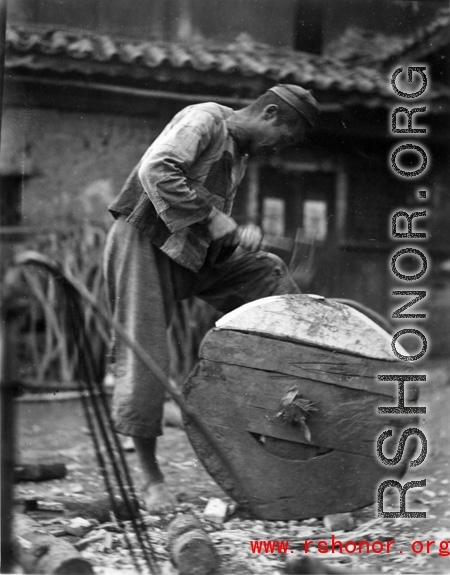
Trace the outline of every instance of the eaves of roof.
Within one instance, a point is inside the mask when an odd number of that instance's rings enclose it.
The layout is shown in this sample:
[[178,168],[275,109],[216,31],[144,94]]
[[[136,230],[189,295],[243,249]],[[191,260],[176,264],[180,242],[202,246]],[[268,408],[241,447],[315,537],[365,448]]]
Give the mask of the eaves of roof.
[[382,63],[385,64],[392,64],[406,58],[411,59],[425,58],[441,50],[450,46],[450,7],[441,10],[431,22],[420,28],[413,34],[405,38],[403,42],[384,57]]
[[389,36],[382,33],[355,27],[349,27],[342,36],[328,46],[328,50],[340,59],[348,64],[375,67],[380,70],[390,67],[406,59],[411,60],[426,59],[433,55],[450,47],[450,7],[439,11],[433,20],[406,36]]
[[[143,87],[171,85],[175,82],[180,89],[214,92],[223,90],[244,96],[253,97],[252,84],[256,93],[275,83],[295,83],[313,90],[319,99],[347,104],[379,106],[392,101],[392,93],[387,75],[373,66],[356,65],[328,56],[321,56],[254,42],[249,36],[243,35],[231,44],[219,44],[203,39],[197,39],[188,43],[131,40],[74,29],[51,29],[47,27],[9,26],[6,32],[6,53],[5,66],[7,71],[40,75],[47,73],[67,77],[74,74],[88,77],[98,82],[102,79],[122,85],[130,84]],[[449,99],[449,93],[435,88],[429,97]]]

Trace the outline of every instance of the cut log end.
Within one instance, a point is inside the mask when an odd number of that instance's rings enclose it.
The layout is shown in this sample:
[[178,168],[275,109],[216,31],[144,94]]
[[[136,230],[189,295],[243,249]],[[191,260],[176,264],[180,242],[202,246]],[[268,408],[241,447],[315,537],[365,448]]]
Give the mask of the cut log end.
[[203,530],[196,529],[182,534],[173,542],[172,549],[172,557],[179,571],[180,575],[208,575],[216,570],[218,563],[218,558],[213,545],[209,537]]
[[179,537],[185,533],[194,530],[202,530],[202,524],[198,518],[191,514],[184,514],[176,517],[170,524],[168,528],[168,532],[167,536],[169,549],[171,549],[173,544],[177,539]]
[[62,562],[53,572],[54,575],[93,575],[94,571],[92,567],[85,559],[79,558],[71,558],[66,561]]
[[171,556],[173,562],[179,570],[180,575],[208,575],[217,569],[219,562],[217,554],[212,541],[208,535],[203,529],[200,520],[191,514],[177,516],[169,526],[168,533],[168,544]]
[[79,554],[77,550],[69,543],[48,533],[39,523],[24,515],[16,514],[14,521],[14,527],[16,538],[16,554],[19,563],[27,573],[31,573],[51,575],[94,575],[94,570],[91,564]]
[[63,479],[66,475],[67,472],[65,463],[61,462],[39,462],[25,461],[14,465],[14,479],[16,482],[21,481],[42,481],[58,479]]

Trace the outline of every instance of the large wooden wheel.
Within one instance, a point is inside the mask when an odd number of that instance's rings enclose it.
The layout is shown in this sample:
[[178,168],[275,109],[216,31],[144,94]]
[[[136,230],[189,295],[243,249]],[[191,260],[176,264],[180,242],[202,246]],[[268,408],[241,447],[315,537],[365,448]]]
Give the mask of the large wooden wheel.
[[[189,420],[185,422],[188,436],[201,462],[224,491],[258,517],[266,519],[298,519],[354,510],[375,502],[377,488],[383,479],[401,477],[410,458],[404,456],[400,465],[388,468],[380,463],[376,453],[376,441],[381,432],[387,429],[394,430],[387,457],[395,453],[400,431],[416,423],[412,416],[394,416],[378,415],[377,407],[397,404],[397,384],[377,382],[377,374],[403,374],[412,370],[408,364],[397,361],[391,350],[391,337],[384,330],[358,311],[341,303],[307,295],[272,296],[246,305],[222,318],[203,340],[200,350],[200,360],[185,384],[185,399],[202,419],[231,464],[233,472],[239,479],[239,487],[205,438]],[[408,383],[408,403],[417,400],[417,389]],[[413,440],[406,447],[414,449]]]

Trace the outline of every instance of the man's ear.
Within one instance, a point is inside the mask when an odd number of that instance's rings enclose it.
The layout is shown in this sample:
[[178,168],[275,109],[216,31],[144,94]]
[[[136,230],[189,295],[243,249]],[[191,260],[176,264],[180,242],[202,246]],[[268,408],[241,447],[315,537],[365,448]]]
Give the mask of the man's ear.
[[275,104],[268,104],[264,109],[262,113],[262,118],[265,120],[270,120],[277,116],[279,107]]

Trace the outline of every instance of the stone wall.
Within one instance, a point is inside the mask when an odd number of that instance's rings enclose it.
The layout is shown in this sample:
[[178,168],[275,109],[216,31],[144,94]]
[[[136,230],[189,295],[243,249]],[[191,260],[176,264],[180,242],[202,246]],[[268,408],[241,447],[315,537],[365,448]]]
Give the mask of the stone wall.
[[157,118],[143,118],[101,114],[60,111],[52,109],[36,109],[10,108],[5,111],[3,119],[3,130],[1,168],[2,172],[23,174],[22,184],[22,212],[24,225],[49,225],[66,222],[78,223],[86,219],[97,221],[105,218],[105,207],[119,191],[130,171],[165,124]]

